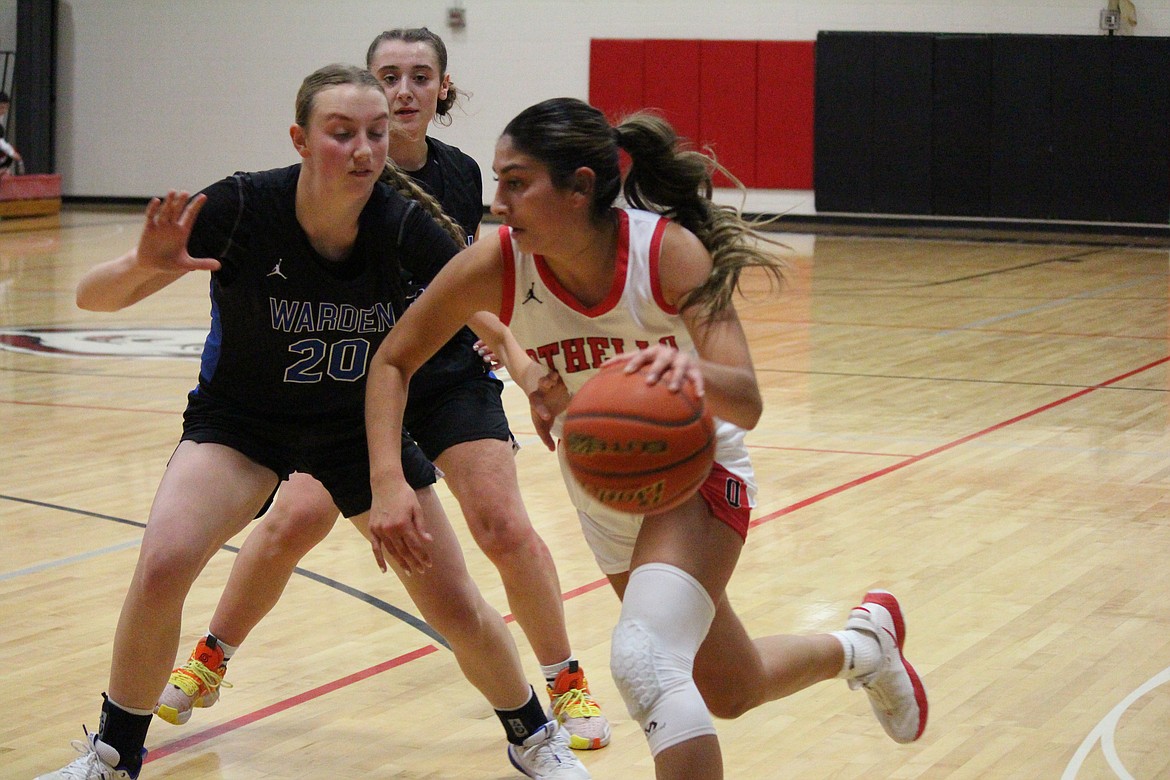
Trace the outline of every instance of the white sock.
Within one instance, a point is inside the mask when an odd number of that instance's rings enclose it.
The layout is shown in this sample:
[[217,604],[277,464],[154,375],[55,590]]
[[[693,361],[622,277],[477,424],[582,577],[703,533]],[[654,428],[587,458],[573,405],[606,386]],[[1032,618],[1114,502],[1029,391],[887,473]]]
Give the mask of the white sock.
[[209,629],[207,636],[215,639],[218,645],[222,650],[224,655],[223,660],[225,665],[238,649],[238,646],[230,645],[218,638]]
[[118,703],[112,699],[109,699],[110,704],[127,713],[141,717],[146,716],[151,716],[153,713],[153,709],[137,709],[128,707]]
[[576,660],[572,654],[567,658],[559,663],[551,665],[541,665],[541,671],[549,686],[552,686],[556,678],[560,671],[567,668],[572,661]]
[[882,657],[881,648],[877,638],[870,632],[852,629],[830,633],[842,644],[844,652],[844,661],[841,671],[837,674],[837,678],[850,679],[861,677],[877,671]]

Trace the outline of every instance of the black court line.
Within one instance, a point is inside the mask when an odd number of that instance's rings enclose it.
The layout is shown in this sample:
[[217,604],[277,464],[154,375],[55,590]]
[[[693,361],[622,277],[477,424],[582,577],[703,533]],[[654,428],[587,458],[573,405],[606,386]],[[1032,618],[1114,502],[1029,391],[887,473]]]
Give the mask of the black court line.
[[[333,579],[304,568],[296,567],[294,573],[324,585],[352,597],[388,614],[409,625],[449,650],[450,646],[445,638],[421,619],[385,601]],[[145,523],[75,508],[10,495],[0,494],[0,500],[36,506],[109,521],[144,529]],[[225,544],[221,549],[238,554],[240,548]]]
[[[817,294],[847,295],[866,294],[877,292],[897,292],[950,285],[976,279],[999,276],[1055,263],[1076,263],[1088,257],[1110,251],[1116,251],[1116,247],[1104,247],[1070,253],[1022,264],[939,280],[923,282],[912,282],[872,287],[831,290],[817,290]],[[821,281],[830,281],[835,278],[830,275],[819,277]],[[869,282],[881,283],[882,279],[870,279]],[[866,281],[853,278],[850,281]]]

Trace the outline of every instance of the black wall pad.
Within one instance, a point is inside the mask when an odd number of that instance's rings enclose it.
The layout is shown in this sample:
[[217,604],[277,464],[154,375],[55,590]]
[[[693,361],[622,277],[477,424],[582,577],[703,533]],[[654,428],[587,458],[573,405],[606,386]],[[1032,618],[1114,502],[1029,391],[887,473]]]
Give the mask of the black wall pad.
[[992,117],[991,128],[990,213],[994,216],[1043,219],[1055,217],[1051,204],[1053,180],[1051,143],[1052,139],[1051,42],[1044,36],[998,35],[992,37]]
[[817,37],[814,124],[814,172],[815,206],[819,212],[873,212],[871,167],[872,163],[873,90],[874,72],[873,47],[874,33],[820,32]]
[[26,173],[55,173],[55,124],[56,72],[56,38],[58,14],[58,0],[17,0],[17,49],[13,83],[12,108],[14,127],[8,129],[15,146],[21,153]]
[[1139,38],[1116,37],[1108,41],[1112,59],[1112,118],[1108,143],[1110,167],[1106,196],[1109,206],[1109,218],[1113,221],[1170,224],[1170,39],[1149,37]]
[[872,199],[875,212],[898,214],[925,214],[931,211],[931,182],[933,54],[933,34],[887,34],[881,36],[873,51],[874,64],[872,154]]
[[931,170],[932,212],[937,215],[962,216],[985,216],[989,214],[991,145],[991,38],[986,35],[937,35],[934,44],[934,79]]
[[1109,129],[1112,106],[1109,46],[1115,42],[1107,37],[1051,37],[1052,64],[1051,71],[1053,120],[1053,182],[1052,203],[1054,215],[1062,219],[1100,221],[1107,221],[1111,218],[1108,200],[1110,170]]
[[[983,35],[821,32],[817,40],[814,145],[816,209],[823,213],[899,214],[1170,226],[1170,38],[1122,36]],[[924,63],[924,50],[930,45],[930,59]]]

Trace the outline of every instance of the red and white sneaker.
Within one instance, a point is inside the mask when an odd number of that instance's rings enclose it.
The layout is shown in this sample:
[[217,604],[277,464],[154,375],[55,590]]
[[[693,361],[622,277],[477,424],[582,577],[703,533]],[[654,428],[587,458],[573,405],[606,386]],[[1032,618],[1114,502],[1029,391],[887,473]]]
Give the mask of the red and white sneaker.
[[926,691],[919,676],[903,655],[906,632],[904,619],[898,601],[891,593],[881,590],[866,593],[861,605],[852,610],[846,625],[846,630],[858,630],[867,632],[877,637],[881,650],[881,658],[877,671],[848,681],[850,689],[864,688],[869,696],[871,706],[875,715],[888,735],[896,742],[909,743],[918,740],[926,727],[928,715],[928,701]]

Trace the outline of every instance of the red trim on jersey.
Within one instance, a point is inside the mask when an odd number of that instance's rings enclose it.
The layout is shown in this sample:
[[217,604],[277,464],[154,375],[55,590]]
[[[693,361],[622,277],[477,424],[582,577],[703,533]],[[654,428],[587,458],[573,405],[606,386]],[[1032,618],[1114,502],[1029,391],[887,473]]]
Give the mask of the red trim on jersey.
[[649,250],[649,271],[651,288],[654,300],[662,311],[671,315],[678,315],[678,309],[667,302],[662,292],[659,274],[659,265],[661,246],[663,235],[669,220],[663,217],[658,220],[652,235]]
[[617,241],[614,274],[610,290],[605,298],[593,307],[586,307],[571,293],[561,285],[541,255],[534,255],[535,266],[541,279],[548,289],[564,304],[579,313],[589,317],[598,317],[612,310],[620,301],[627,280],[629,247],[629,222],[627,213],[621,209],[614,209],[618,215]]
[[501,225],[498,231],[502,253],[501,261],[503,265],[502,282],[502,297],[499,318],[504,325],[509,325],[512,317],[516,291],[516,268],[510,229],[505,225]]
[[746,540],[751,511],[746,483],[717,462],[713,466],[709,476],[699,488],[699,494],[717,519],[729,527]]

